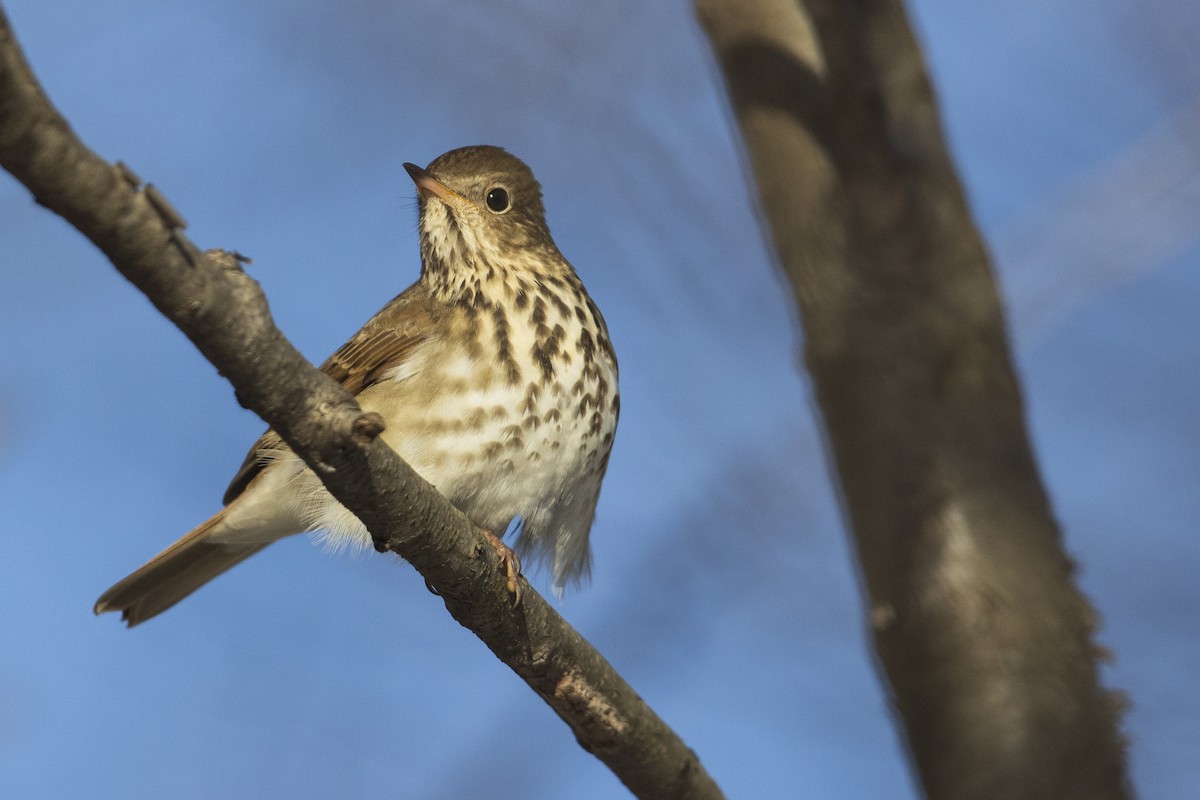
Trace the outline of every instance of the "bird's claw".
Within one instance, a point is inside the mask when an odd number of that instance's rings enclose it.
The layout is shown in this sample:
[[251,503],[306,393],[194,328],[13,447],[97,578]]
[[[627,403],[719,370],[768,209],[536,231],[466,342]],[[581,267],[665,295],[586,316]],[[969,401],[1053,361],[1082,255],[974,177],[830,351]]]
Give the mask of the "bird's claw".
[[483,528],[482,533],[487,541],[496,552],[505,570],[507,590],[513,595],[513,607],[520,604],[522,593],[520,581],[522,567],[520,560],[516,553],[490,531]]

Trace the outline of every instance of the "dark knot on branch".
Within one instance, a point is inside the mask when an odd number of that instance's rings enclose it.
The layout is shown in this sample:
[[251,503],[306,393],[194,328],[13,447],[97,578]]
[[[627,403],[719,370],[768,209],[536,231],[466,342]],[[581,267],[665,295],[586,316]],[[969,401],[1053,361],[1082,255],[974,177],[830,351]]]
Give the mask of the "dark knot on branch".
[[373,441],[387,428],[381,416],[375,412],[366,412],[359,415],[352,424],[351,431],[351,439],[358,448],[365,449],[370,446]]

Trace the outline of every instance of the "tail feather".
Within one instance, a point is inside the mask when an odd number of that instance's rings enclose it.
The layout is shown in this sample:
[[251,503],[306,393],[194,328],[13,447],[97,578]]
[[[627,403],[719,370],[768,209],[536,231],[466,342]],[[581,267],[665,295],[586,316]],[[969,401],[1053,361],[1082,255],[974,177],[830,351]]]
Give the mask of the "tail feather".
[[123,620],[131,627],[147,620],[170,608],[209,581],[266,547],[268,543],[214,543],[210,534],[222,523],[223,510],[164,550],[144,565],[106,591],[97,601],[94,608],[96,614],[120,610]]

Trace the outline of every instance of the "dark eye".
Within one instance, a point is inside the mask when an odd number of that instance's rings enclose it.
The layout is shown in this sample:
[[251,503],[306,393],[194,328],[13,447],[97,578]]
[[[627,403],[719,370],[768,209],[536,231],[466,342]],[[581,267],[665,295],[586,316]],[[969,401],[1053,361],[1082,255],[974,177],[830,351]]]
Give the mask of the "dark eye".
[[500,214],[508,211],[511,207],[511,203],[508,191],[499,185],[488,190],[485,198],[488,209],[495,213]]

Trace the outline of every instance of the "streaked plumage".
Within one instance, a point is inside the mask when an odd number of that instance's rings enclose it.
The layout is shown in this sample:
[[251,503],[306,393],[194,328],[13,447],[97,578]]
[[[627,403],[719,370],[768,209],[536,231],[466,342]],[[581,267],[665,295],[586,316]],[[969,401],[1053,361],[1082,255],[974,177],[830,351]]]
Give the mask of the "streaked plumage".
[[[388,304],[320,368],[352,392],[364,410],[379,412],[387,424],[382,438],[480,527],[502,535],[514,519],[521,520],[517,551],[549,567],[556,592],[589,572],[588,537],[617,422],[619,406],[616,361],[603,319],[569,263],[560,255],[546,227],[539,186],[527,166],[498,147],[471,147],[447,152],[423,170],[407,164],[421,199],[420,234],[422,269],[420,280]],[[96,613],[119,610],[131,626],[158,614],[217,575],[281,537],[312,530],[334,545],[368,546],[370,538],[362,524],[327,493],[319,481],[271,430],[253,448],[228,489],[223,510],[105,593],[96,604]]]

